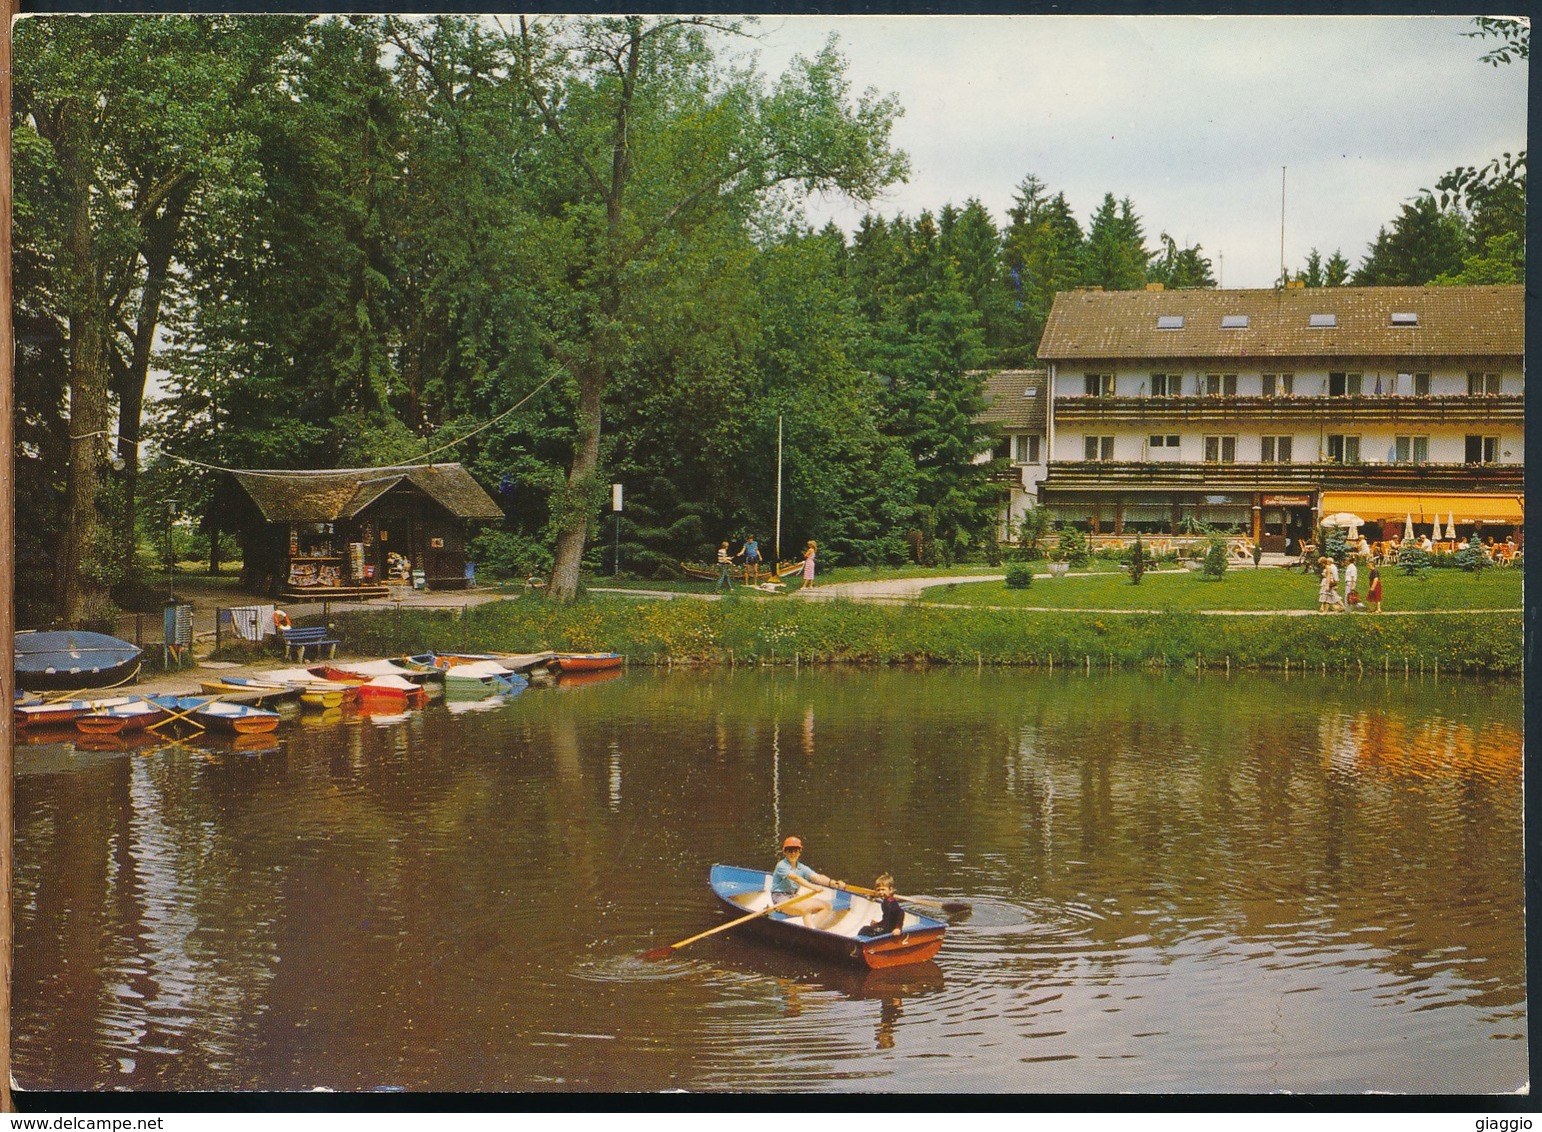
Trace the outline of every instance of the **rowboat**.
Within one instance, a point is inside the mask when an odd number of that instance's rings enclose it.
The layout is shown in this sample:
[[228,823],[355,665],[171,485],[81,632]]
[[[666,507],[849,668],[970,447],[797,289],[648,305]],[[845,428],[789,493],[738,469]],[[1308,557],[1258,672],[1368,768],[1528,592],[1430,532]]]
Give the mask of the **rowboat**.
[[90,712],[133,702],[139,698],[134,696],[120,696],[89,699],[76,699],[18,704],[12,712],[16,728],[39,727],[69,723]]
[[494,661],[469,661],[452,665],[443,670],[446,696],[484,695],[496,692],[508,693],[523,689],[529,685],[527,679]]
[[196,696],[152,696],[151,701],[171,713],[183,715],[202,726],[232,731],[238,734],[249,734],[270,732],[276,729],[281,718],[277,712],[257,707]]
[[78,717],[75,721],[76,730],[86,734],[117,734],[140,730],[169,718],[171,713],[163,706],[150,700],[140,698],[129,703],[110,706]]
[[133,677],[140,664],[141,650],[129,642],[100,633],[68,630],[64,631],[25,631],[16,633],[14,644],[14,670],[17,686],[41,690],[104,687],[124,683]]
[[422,705],[427,699],[427,693],[421,685],[401,675],[388,673],[373,676],[351,672],[329,666],[319,666],[310,670],[313,674],[332,681],[351,685],[361,704],[368,702],[383,702],[397,707]]
[[432,652],[410,656],[408,660],[431,665],[437,668],[447,670],[465,663],[490,661],[498,664],[509,671],[521,674],[551,662],[557,654],[552,651],[516,654],[500,653],[481,653],[477,654]]
[[333,681],[318,677],[307,668],[294,668],[258,673],[255,679],[263,683],[282,684],[300,688],[302,702],[325,708],[332,708],[357,699],[356,682]]
[[549,663],[561,673],[597,671],[618,668],[622,665],[624,658],[618,653],[558,653]]
[[[306,699],[299,687],[291,684],[262,681],[247,677],[231,676],[213,680],[203,681],[200,686],[204,692],[214,695],[242,697],[244,701],[259,705],[265,702],[277,702],[298,697],[304,703],[310,703],[316,706],[325,706],[323,695],[317,694],[311,699]],[[341,693],[334,693],[336,707],[341,703]]]
[[360,678],[368,680],[380,677],[394,677],[419,685],[428,680],[440,678],[442,670],[407,658],[399,660],[388,659],[347,661],[331,661],[324,665],[314,666],[308,670],[314,675],[338,681],[351,682]]
[[[744,927],[772,943],[872,969],[887,968],[925,962],[935,956],[942,946],[946,923],[907,910],[900,936],[859,937],[859,929],[881,918],[881,905],[868,897],[838,889],[825,894],[832,907],[817,926],[805,927],[799,915],[773,912],[748,921]],[[709,884],[724,909],[739,917],[771,906],[771,873],[718,864],[712,867]]]

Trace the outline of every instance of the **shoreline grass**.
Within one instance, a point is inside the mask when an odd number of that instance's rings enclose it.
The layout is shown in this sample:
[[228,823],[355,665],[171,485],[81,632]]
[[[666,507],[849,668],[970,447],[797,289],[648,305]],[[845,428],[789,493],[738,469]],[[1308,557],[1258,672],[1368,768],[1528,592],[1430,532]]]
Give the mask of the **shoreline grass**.
[[616,651],[638,665],[952,664],[1099,669],[1156,668],[1421,672],[1517,677],[1523,672],[1522,614],[1501,609],[1478,616],[1450,612],[1387,618],[1368,614],[1217,616],[1191,610],[1149,613],[939,607],[932,603],[809,602],[730,597],[718,602],[593,594],[563,607],[531,595],[451,612],[415,609],[337,612],[331,619],[351,652],[389,656],[421,651]]

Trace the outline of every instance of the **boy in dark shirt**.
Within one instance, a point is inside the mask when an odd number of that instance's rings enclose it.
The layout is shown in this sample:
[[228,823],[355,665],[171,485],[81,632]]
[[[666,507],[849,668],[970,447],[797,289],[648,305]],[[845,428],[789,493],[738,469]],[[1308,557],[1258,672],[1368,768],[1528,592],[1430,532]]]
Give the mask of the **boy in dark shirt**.
[[881,903],[881,918],[861,928],[858,933],[860,937],[870,937],[886,934],[898,935],[902,933],[905,913],[895,894],[893,877],[886,873],[879,876],[874,882],[875,896]]

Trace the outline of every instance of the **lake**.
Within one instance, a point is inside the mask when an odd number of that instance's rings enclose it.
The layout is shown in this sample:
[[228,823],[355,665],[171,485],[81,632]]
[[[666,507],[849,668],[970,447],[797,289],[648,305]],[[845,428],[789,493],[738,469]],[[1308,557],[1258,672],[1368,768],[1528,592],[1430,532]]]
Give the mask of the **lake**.
[[[729,1090],[1215,1093],[1301,1092],[1500,1093],[1527,1084],[1520,684],[1452,680],[802,667],[776,670],[650,670],[473,704],[437,702],[405,715],[294,712],[274,736],[89,749],[61,731],[17,739],[12,1071],[22,1088],[58,1090]],[[966,904],[932,962],[871,975],[720,933],[652,962],[639,954],[724,922],[705,884],[713,862],[771,868],[782,835],[800,835],[813,868],[864,886],[891,870],[901,893]]]

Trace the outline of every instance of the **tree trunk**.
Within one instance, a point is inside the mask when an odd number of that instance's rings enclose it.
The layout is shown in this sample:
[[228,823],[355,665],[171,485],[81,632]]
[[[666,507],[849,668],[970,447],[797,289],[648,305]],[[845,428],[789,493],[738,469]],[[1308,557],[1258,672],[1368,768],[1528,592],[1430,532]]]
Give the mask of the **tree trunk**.
[[578,421],[580,432],[561,505],[562,520],[556,543],[554,569],[546,592],[551,600],[564,603],[572,601],[577,596],[581,558],[587,541],[588,527],[596,498],[595,477],[598,468],[602,395],[605,383],[603,372],[587,367],[578,375],[579,393]]
[[65,520],[57,560],[59,564],[59,608],[64,627],[79,628],[84,620],[105,613],[106,587],[96,565],[102,526],[97,504],[102,463],[100,455],[107,441],[108,409],[108,316],[94,262],[90,206],[92,185],[88,164],[71,136],[60,154],[65,176],[69,215],[65,244],[71,277],[70,318],[70,453],[67,481]]
[[124,509],[118,533],[121,577],[130,577],[133,572],[137,539],[136,526],[139,451],[145,390],[150,362],[172,256],[195,183],[193,176],[184,176],[170,192],[162,213],[146,223],[143,244],[146,272],[133,342],[133,354],[118,383],[120,411],[119,420],[118,454],[123,463]]

